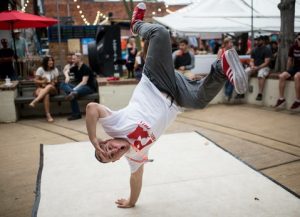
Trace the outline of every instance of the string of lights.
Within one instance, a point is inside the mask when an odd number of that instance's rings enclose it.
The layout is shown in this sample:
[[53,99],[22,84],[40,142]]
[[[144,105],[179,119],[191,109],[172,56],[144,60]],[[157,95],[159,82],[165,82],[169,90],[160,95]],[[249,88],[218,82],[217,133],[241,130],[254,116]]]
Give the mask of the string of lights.
[[[91,25],[91,24],[87,19],[84,14],[83,9],[82,11],[81,7],[77,1],[78,0],[73,0],[75,4],[76,2],[77,4],[76,7],[80,16],[85,24],[86,25]],[[97,11],[97,13],[95,19],[93,23],[93,25],[97,25],[99,22],[101,18],[105,19],[107,18],[105,14],[104,16],[103,12],[102,14],[101,11]]]
[[[165,3],[164,2],[165,10],[167,13],[172,13],[174,12],[169,9],[169,5]],[[157,11],[156,13],[156,11],[152,11],[152,16],[158,15],[158,14],[162,12],[162,8],[158,8]]]
[[23,6],[21,10],[23,12],[25,12],[26,9],[30,2],[31,1],[27,0],[26,1]]

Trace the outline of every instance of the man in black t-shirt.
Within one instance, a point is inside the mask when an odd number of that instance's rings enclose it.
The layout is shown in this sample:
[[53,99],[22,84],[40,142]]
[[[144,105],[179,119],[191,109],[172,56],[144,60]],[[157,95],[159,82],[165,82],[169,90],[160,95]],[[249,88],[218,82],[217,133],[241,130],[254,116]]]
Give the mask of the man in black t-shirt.
[[296,98],[290,109],[292,110],[296,110],[300,109],[300,33],[298,33],[296,38],[296,42],[290,47],[288,55],[287,70],[283,72],[279,75],[279,98],[275,106],[277,108],[281,108],[285,106],[286,101],[284,97],[284,92],[286,80],[294,76],[295,88],[296,94]]
[[248,74],[249,75],[257,73],[259,90],[256,100],[261,101],[263,96],[263,91],[266,77],[269,75],[270,70],[269,65],[272,54],[271,50],[264,44],[264,38],[265,37],[261,36],[257,38],[257,47],[253,50],[251,54],[250,67],[246,68],[245,70]]
[[70,101],[71,101],[72,115],[67,119],[70,120],[74,120],[79,119],[81,118],[81,114],[79,106],[77,101],[77,97],[87,95],[97,91],[96,82],[94,74],[91,70],[87,65],[83,63],[82,58],[82,54],[80,53],[75,53],[72,57],[72,59],[74,66],[70,68],[70,72],[74,74],[74,82],[75,84],[66,83],[66,82],[61,83],[60,88],[67,94],[66,99]]
[[0,50],[0,79],[4,79],[8,76],[11,80],[16,80],[17,78],[16,74],[13,67],[13,63],[14,51],[10,48],[8,48],[8,44],[7,40],[3,38],[4,39],[1,39],[2,48]]

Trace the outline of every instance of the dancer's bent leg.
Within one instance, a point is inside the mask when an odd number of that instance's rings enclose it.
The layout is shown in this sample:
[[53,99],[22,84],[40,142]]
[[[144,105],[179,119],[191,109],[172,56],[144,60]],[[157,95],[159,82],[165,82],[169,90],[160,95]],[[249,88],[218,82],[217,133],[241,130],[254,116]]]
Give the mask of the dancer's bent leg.
[[178,100],[180,105],[187,108],[203,108],[217,95],[224,85],[227,79],[222,70],[221,64],[219,59],[212,64],[210,72],[205,78],[199,81],[190,81],[184,76],[180,73],[176,73],[176,79],[178,90],[179,98]]
[[158,24],[154,24],[146,23],[142,21],[137,21],[134,26],[134,32],[138,33],[142,37],[146,40],[149,41],[149,45],[146,58],[143,72],[151,81],[158,89],[168,94],[176,100],[178,94],[177,92],[176,81],[172,57],[170,37],[169,33],[166,28]]

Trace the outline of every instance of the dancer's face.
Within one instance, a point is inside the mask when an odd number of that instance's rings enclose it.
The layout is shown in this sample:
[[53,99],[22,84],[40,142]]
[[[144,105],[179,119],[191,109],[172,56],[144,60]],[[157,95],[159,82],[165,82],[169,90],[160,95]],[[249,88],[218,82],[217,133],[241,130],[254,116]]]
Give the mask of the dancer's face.
[[104,163],[113,162],[118,160],[129,150],[130,146],[129,142],[127,140],[123,139],[110,139],[112,140],[107,140],[106,142],[101,144],[102,152],[100,151],[96,151],[96,157],[99,161]]

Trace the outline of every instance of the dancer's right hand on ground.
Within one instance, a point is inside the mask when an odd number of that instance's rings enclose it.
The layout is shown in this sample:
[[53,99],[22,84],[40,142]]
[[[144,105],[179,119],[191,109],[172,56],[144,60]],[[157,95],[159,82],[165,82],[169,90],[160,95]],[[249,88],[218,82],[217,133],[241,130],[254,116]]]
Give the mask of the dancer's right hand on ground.
[[100,139],[96,138],[91,141],[96,150],[96,152],[102,152],[103,154],[104,150],[101,148],[101,144],[103,144],[106,142]]

